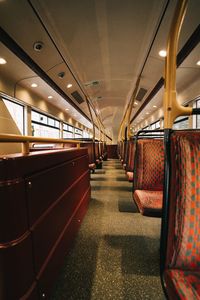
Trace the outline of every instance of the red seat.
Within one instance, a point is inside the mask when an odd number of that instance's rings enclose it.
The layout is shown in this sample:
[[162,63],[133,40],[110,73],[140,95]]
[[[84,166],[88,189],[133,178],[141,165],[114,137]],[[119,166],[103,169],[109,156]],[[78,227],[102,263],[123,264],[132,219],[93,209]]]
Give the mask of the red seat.
[[136,163],[134,175],[134,192],[133,197],[136,203],[141,214],[150,216],[155,217],[161,217],[162,211],[162,196],[164,172],[164,149],[163,140],[153,139],[145,139],[138,141],[136,153]]
[[[171,133],[170,142],[171,146],[170,153],[170,157],[171,168],[170,173],[169,193],[166,197],[169,207],[168,222],[164,218],[162,229],[162,241],[161,246],[166,244],[166,249],[162,249],[161,256],[161,261],[164,266],[163,274],[164,284],[169,299],[200,299],[200,131],[193,131],[179,131]],[[167,223],[168,233],[167,237],[164,233],[163,228]],[[164,257],[164,264],[162,261],[162,252]]]
[[134,194],[134,199],[136,202],[141,213],[142,214],[146,216],[149,216],[160,217],[160,213],[162,210],[163,191],[154,191],[140,190],[136,190]]

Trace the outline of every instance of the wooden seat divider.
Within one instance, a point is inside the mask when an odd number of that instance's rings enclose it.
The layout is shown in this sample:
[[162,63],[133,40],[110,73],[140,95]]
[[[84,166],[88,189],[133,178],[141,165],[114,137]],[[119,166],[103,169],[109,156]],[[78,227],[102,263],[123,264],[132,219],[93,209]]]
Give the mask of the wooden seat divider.
[[87,208],[90,198],[89,165],[87,149],[83,148],[77,149],[68,149],[32,152],[27,155],[19,154],[7,155],[0,158],[0,264],[1,281],[0,294],[0,299],[4,300],[25,299],[40,299],[44,298],[49,299],[53,283],[62,264],[64,257],[71,246],[74,238],[80,225]]

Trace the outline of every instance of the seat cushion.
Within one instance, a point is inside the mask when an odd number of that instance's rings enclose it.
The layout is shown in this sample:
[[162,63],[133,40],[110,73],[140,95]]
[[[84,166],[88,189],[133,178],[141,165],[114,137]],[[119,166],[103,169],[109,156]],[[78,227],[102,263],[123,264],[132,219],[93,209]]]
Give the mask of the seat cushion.
[[161,217],[162,211],[163,193],[162,191],[158,191],[140,190],[135,190],[133,196],[134,199],[136,203],[141,214],[148,216],[157,217]]
[[94,170],[96,167],[95,163],[91,163],[93,164],[89,164],[89,168],[90,170]]
[[133,182],[133,172],[126,172],[127,177],[129,182]]
[[200,272],[196,272],[192,271],[175,269],[170,269],[172,270],[166,270],[164,274],[165,284],[166,282],[167,292],[170,300],[171,299],[178,299],[185,300],[192,299],[199,300],[200,298]]

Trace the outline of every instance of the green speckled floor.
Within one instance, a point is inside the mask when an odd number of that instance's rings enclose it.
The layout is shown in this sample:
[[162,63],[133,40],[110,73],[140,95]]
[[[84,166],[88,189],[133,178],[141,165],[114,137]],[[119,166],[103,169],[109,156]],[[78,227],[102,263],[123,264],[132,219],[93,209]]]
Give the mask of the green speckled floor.
[[68,256],[53,291],[52,300],[83,300],[90,299],[94,300],[149,299],[165,299],[162,292],[159,275],[159,246],[160,220],[155,218],[142,217],[137,211],[131,199],[131,184],[126,181],[124,173],[118,160],[109,160],[103,164],[103,170],[96,170],[96,173],[91,175],[92,197],[87,214],[82,224],[73,249]]

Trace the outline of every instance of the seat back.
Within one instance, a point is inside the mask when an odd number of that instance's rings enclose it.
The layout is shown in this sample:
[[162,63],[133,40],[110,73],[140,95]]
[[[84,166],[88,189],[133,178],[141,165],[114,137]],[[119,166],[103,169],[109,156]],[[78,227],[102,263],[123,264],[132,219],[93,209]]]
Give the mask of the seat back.
[[132,140],[130,140],[129,143],[129,148],[127,162],[126,171],[133,171],[134,167],[134,162],[135,150],[136,146],[135,148],[135,142]]
[[142,139],[137,141],[136,149],[136,153],[134,169],[134,190],[138,189],[141,190],[156,190],[158,191],[163,189],[164,171],[164,147],[163,140],[159,139]]
[[200,270],[200,188],[200,131],[178,131],[172,133],[170,138],[171,146],[171,164],[170,179],[169,202],[168,232],[165,267],[169,268],[173,268],[187,270]]

